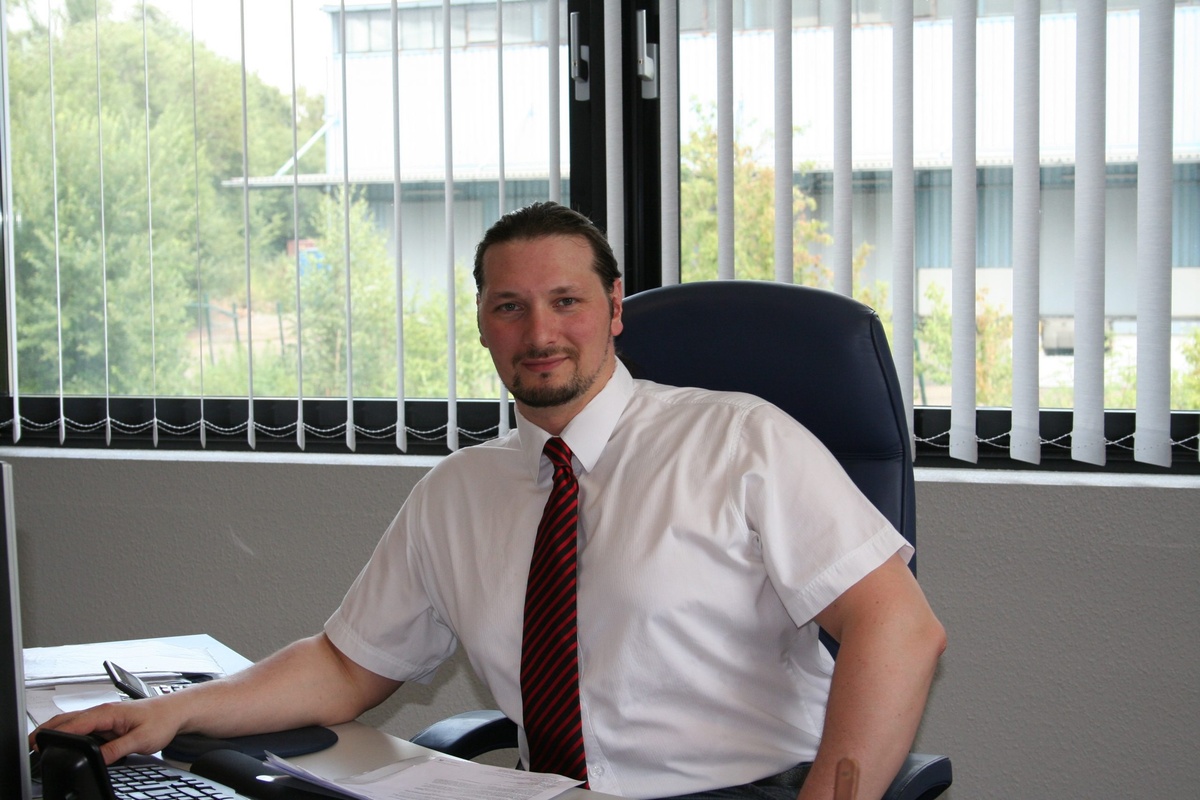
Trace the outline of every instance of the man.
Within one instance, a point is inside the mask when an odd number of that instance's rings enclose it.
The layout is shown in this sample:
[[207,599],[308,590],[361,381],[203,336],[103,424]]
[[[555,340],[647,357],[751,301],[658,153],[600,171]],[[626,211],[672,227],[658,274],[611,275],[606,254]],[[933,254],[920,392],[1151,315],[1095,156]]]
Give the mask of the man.
[[[181,731],[225,736],[350,720],[382,701],[405,680],[424,680],[461,644],[502,710],[522,726],[522,758],[536,769],[559,739],[579,738],[579,775],[592,789],[633,797],[796,797],[798,762],[813,761],[798,798],[831,797],[836,763],[848,755],[860,764],[859,798],[880,797],[910,748],[945,637],[905,562],[912,552],[808,432],[775,407],[750,396],[662,386],[633,379],[615,356],[614,337],[622,331],[622,284],[604,236],[582,216],[549,202],[508,214],[487,232],[475,255],[479,335],[519,410],[517,429],[503,438],[455,453],[441,462],[415,488],[323,633],[294,644],[238,675],[163,698],[103,706],[49,723],[80,734],[99,730],[116,736],[102,748],[109,761],[131,752],[155,752]],[[522,652],[533,648],[526,607],[543,535],[543,508],[569,485],[567,508],[572,619],[579,626],[562,661],[572,697],[563,735],[542,736],[538,699],[524,696],[538,665],[522,664]],[[841,642],[836,668],[816,640],[818,624]]]

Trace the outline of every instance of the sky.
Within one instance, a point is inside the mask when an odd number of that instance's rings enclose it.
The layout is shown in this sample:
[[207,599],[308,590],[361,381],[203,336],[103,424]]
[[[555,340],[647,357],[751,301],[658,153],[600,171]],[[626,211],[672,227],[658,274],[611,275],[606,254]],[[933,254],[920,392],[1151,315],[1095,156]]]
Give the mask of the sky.
[[[297,84],[312,92],[324,94],[327,60],[331,51],[329,17],[321,8],[338,6],[338,0],[240,0],[147,0],[148,4],[159,8],[185,29],[190,28],[194,9],[194,22],[197,39],[220,55],[235,61],[241,60],[240,6],[244,6],[246,37],[246,59],[248,68],[266,82],[289,94],[291,90],[291,52],[289,44],[290,20],[289,6],[295,6]],[[114,18],[141,16],[141,0],[113,0]]]

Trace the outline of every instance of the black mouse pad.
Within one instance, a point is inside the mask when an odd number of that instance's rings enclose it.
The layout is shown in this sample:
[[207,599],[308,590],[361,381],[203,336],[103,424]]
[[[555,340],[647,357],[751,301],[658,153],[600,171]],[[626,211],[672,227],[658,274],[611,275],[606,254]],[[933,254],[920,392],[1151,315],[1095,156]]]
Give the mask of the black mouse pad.
[[234,750],[261,760],[265,758],[267,752],[286,758],[321,751],[338,742],[337,734],[328,728],[317,726],[308,726],[279,732],[221,739],[195,734],[180,734],[162,751],[166,759],[190,763],[204,754],[214,750]]

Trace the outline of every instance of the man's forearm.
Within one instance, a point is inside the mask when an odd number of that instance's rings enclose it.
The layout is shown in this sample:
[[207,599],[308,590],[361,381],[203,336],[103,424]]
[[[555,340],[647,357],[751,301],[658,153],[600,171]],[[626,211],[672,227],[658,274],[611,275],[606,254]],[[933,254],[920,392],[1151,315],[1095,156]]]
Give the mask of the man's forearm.
[[838,760],[849,757],[859,765],[858,800],[878,800],[894,778],[915,737],[938,660],[946,645],[946,633],[930,608],[916,580],[897,554],[851,587],[815,618],[840,643],[820,745],[812,768],[799,796],[800,800],[832,798]]
[[183,730],[224,737],[287,729],[315,724],[332,725],[351,720],[387,697],[399,684],[371,674],[347,661],[322,634],[294,643],[249,668],[226,679],[197,687],[195,695],[184,710]]
[[197,685],[182,692],[131,702],[108,703],[82,711],[61,714],[48,721],[45,726],[78,734],[98,733],[110,740],[100,748],[109,764],[131,753],[154,753],[166,746],[178,733],[200,733],[219,738],[291,729],[312,724],[330,725],[350,720],[387,697],[400,683],[369,672],[348,660],[322,634],[292,644],[267,659],[231,677]]
[[827,708],[822,743],[799,799],[832,798],[837,764],[842,757],[851,757],[859,764],[858,799],[869,800],[881,797],[896,774],[910,748],[922,715],[938,658],[945,647],[945,633],[933,615],[909,621],[891,620],[891,624],[846,631],[840,648]]

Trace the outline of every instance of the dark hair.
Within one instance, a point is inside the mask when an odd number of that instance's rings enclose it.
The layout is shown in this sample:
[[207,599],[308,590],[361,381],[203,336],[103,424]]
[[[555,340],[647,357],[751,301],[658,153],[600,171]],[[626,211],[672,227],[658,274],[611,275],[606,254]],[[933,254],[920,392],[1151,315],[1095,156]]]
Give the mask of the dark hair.
[[484,254],[492,245],[521,240],[530,240],[553,236],[577,236],[587,241],[593,253],[593,267],[608,293],[612,293],[615,281],[621,277],[615,256],[603,232],[586,217],[578,212],[554,202],[539,202],[506,214],[493,224],[476,247],[473,274],[477,290],[482,291]]

